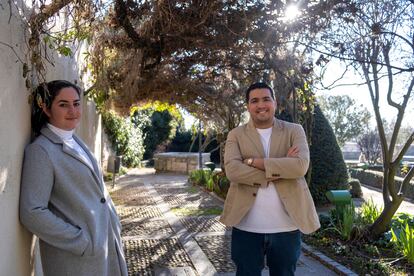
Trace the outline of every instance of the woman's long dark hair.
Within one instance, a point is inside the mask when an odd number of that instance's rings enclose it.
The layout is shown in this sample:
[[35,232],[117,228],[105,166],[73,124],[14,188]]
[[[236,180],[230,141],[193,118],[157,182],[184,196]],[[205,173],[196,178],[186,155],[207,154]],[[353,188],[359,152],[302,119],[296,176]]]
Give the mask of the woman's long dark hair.
[[46,105],[47,108],[50,109],[53,101],[62,89],[70,87],[75,89],[80,97],[81,91],[79,87],[72,83],[64,80],[55,80],[53,81],[39,84],[37,88],[33,92],[33,98],[31,108],[31,126],[34,133],[35,137],[40,135],[40,131],[44,125],[48,122],[48,117],[43,111],[43,105]]

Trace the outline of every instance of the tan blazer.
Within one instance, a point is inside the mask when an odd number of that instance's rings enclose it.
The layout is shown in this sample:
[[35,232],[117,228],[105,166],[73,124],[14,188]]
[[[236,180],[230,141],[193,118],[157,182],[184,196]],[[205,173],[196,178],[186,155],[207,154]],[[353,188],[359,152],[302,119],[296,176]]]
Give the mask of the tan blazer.
[[[264,162],[265,172],[242,163],[245,158],[264,158],[264,150],[258,133],[251,119],[248,124],[233,129],[229,134],[226,142],[224,159],[226,175],[231,182],[220,221],[228,226],[236,226],[247,213],[253,204],[259,187],[267,185],[268,179],[274,177],[281,177],[269,185],[276,185],[276,189],[285,207],[288,214],[300,231],[306,234],[316,231],[320,226],[318,216],[307,184],[304,178],[309,164],[309,151],[305,134],[303,128],[299,125],[275,119],[272,133],[269,157]],[[299,156],[295,158],[286,157],[288,149],[295,144],[299,149]]]

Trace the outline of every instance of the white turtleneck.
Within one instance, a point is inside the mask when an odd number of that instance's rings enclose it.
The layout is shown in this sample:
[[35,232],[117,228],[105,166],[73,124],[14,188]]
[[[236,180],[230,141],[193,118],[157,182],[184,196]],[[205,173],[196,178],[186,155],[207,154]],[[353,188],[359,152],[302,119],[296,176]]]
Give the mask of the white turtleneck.
[[88,155],[85,151],[73,137],[73,134],[74,130],[65,130],[58,128],[54,126],[49,123],[47,123],[47,127],[54,133],[60,137],[65,145],[72,149],[80,155],[84,161],[88,164],[91,169],[93,169],[92,161],[90,159]]

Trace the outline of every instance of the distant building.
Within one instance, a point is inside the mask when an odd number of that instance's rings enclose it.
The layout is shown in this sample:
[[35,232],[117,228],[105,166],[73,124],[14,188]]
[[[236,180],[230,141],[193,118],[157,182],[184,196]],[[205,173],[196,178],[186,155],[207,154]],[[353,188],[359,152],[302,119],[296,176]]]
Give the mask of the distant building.
[[361,153],[361,151],[357,143],[355,142],[346,142],[344,146],[341,148],[344,159],[345,160],[359,160],[359,157]]
[[[357,143],[355,142],[346,142],[344,146],[341,148],[344,159],[345,160],[354,161],[358,161],[361,153],[360,149]],[[403,158],[403,162],[414,162],[414,145],[412,144],[406,153]]]

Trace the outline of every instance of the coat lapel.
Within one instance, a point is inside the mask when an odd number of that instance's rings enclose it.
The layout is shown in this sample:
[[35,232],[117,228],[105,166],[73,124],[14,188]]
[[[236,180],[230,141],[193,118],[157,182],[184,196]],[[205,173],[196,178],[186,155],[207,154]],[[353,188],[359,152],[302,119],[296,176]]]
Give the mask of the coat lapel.
[[99,175],[99,169],[96,162],[95,158],[92,155],[89,150],[83,142],[75,135],[73,135],[73,136],[75,140],[83,149],[87,154],[92,163],[93,167],[91,167],[85,159],[74,150],[63,142],[61,138],[50,130],[49,128],[45,127],[41,130],[41,133],[53,142],[57,144],[62,144],[62,151],[67,154],[74,158],[83,164],[90,170],[91,170],[92,174],[100,189],[102,190],[101,183]]
[[75,140],[83,149],[87,154],[92,163],[93,167],[94,168],[91,168],[96,175],[99,176],[100,176],[100,171],[97,162],[95,158],[92,154],[88,148],[83,142],[82,140],[75,135],[73,136]]
[[263,144],[262,144],[260,136],[255,127],[253,123],[252,119],[250,119],[246,127],[246,133],[249,138],[255,146],[260,155],[261,158],[264,158],[264,151]]

